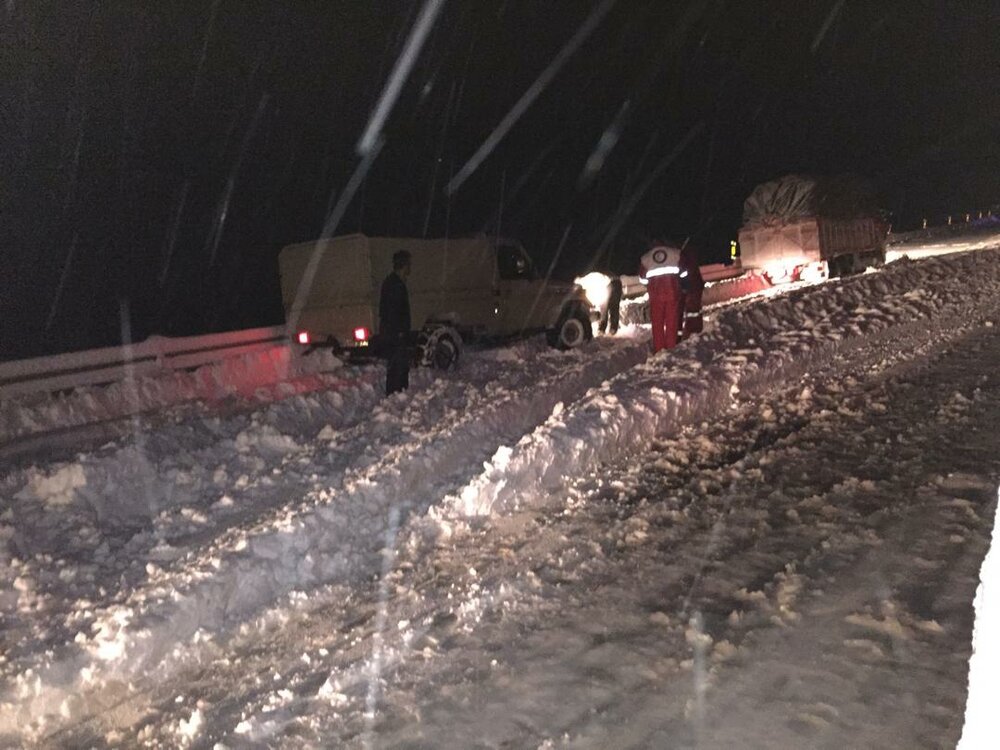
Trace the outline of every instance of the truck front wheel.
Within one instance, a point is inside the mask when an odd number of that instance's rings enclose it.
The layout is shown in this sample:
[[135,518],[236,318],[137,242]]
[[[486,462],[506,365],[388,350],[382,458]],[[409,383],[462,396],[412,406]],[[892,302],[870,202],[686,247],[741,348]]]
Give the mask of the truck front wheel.
[[549,333],[549,344],[565,350],[576,348],[592,338],[593,334],[589,318],[582,311],[574,310],[562,317],[554,330]]

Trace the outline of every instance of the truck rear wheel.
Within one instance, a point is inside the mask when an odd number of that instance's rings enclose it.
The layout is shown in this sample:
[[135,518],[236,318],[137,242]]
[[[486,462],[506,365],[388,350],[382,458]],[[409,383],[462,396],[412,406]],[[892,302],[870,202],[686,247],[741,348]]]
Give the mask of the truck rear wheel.
[[450,327],[440,326],[424,330],[419,339],[419,344],[421,351],[420,364],[440,370],[450,370],[457,366],[460,353],[460,335]]
[[457,366],[459,355],[459,348],[450,336],[443,336],[438,341],[431,355],[432,367],[441,370],[450,370]]

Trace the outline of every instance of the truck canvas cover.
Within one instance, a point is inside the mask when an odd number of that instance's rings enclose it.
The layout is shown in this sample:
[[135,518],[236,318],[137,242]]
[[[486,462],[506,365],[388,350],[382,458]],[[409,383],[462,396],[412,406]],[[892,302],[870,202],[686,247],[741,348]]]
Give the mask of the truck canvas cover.
[[493,287],[497,264],[488,238],[421,239],[376,237],[355,234],[288,246],[279,253],[282,293],[287,316],[311,258],[318,253],[316,272],[306,290],[298,323],[302,329],[334,336],[342,343],[351,341],[352,331],[360,326],[375,334],[378,328],[378,307],[381,283],[392,270],[392,255],[399,250],[408,250],[414,259],[408,283],[412,318],[418,326],[434,314],[453,314],[475,323],[493,317],[494,302]]
[[853,175],[819,178],[796,175],[790,175],[757,186],[744,203],[743,222],[745,227],[781,224],[808,218],[851,219],[878,216],[879,209],[874,189],[868,181]]

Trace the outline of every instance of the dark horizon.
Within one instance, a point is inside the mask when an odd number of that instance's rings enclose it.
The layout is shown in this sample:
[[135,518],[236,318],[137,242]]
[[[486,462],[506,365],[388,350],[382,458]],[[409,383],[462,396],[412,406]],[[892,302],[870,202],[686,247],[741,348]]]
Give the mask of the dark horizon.
[[[858,173],[873,180],[898,229],[986,208],[1000,201],[1000,97],[995,78],[1000,66],[996,3],[894,2],[772,2],[618,0],[503,139],[451,197],[444,188],[601,2],[452,1],[445,4],[385,125],[383,148],[335,232],[416,237],[494,232],[520,240],[544,268],[566,235],[558,270],[564,277],[588,270],[603,244],[599,268],[627,274],[650,238],[691,238],[707,262],[723,258],[740,222],[743,201],[757,183],[788,173]],[[424,2],[203,4],[193,13],[180,4],[85,3],[29,4],[9,0],[3,10],[3,182],[0,239],[8,263],[0,309],[0,356],[3,360],[120,343],[120,300],[128,300],[133,336],[181,335],[281,323],[276,254],[282,246],[316,238],[359,161],[355,147]],[[604,133],[605,159],[593,158]]]

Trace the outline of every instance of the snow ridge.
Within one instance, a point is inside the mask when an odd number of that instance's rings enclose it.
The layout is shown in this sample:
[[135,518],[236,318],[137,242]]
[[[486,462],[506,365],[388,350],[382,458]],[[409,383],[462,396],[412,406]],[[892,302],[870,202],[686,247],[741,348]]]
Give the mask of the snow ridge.
[[645,446],[653,436],[672,434],[685,425],[710,417],[729,407],[740,391],[759,391],[796,376],[818,360],[835,357],[856,338],[930,318],[965,311],[966,319],[995,298],[1000,281],[996,250],[921,262],[899,261],[880,273],[865,275],[722,312],[713,331],[614,378],[609,384],[564,412],[557,413],[511,448],[501,446],[491,464],[461,491],[445,499],[444,507],[459,515],[488,515],[543,501],[547,495],[594,463],[614,461]]

